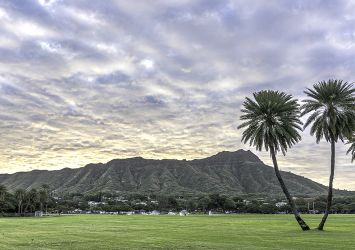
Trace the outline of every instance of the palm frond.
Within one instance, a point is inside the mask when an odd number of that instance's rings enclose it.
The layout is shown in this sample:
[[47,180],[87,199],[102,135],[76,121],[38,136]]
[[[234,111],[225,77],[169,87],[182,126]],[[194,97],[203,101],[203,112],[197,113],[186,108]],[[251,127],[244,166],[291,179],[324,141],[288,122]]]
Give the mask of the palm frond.
[[355,131],[351,134],[346,136],[349,138],[347,138],[347,142],[346,144],[350,145],[349,149],[347,150],[347,154],[350,154],[352,163],[355,159]]

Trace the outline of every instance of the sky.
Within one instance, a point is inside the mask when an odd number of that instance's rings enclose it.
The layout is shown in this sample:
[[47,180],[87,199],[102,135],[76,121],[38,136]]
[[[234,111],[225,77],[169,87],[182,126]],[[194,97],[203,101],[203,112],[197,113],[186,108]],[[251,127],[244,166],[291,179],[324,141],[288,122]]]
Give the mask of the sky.
[[[0,174],[39,169],[55,169],[81,167],[89,163],[106,162],[112,159],[139,156],[158,159],[166,158],[187,159],[203,158],[223,151],[250,150],[255,153],[267,164],[272,165],[268,152],[258,152],[241,142],[242,131],[238,130],[240,111],[243,100],[254,92],[267,89],[285,91],[301,101],[304,97],[303,91],[319,81],[333,78],[353,82],[355,71],[355,1],[336,0],[273,0],[269,1],[245,0],[153,0],[82,1],[78,0],[0,0]],[[330,155],[330,146],[325,142],[317,143],[306,129],[302,134],[303,139],[284,156],[278,156],[280,168],[307,177],[324,184],[328,182]],[[335,188],[355,190],[355,165],[345,153],[347,148],[341,142],[336,145],[336,165]]]

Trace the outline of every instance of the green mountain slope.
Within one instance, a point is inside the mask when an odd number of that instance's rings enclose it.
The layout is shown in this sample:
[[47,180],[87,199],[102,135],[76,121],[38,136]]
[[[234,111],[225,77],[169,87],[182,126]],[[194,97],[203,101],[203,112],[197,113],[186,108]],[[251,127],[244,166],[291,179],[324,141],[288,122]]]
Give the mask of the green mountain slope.
[[[39,170],[0,175],[0,182],[8,187],[12,191],[18,188],[23,188],[27,189],[38,188],[43,184],[48,184],[52,190],[59,192],[142,192],[177,193],[186,192],[192,193],[196,192],[225,193],[259,193],[278,194],[282,193],[280,189],[272,167],[266,165],[255,155],[249,151],[239,150],[235,152],[222,152],[207,158],[189,161],[183,160],[160,160],[144,159],[140,157],[124,159],[116,159],[104,164],[89,164],[83,168],[71,169],[67,168],[53,171]],[[287,172],[281,172],[291,192],[295,195],[300,194],[317,195],[326,193],[326,187],[309,179]]]

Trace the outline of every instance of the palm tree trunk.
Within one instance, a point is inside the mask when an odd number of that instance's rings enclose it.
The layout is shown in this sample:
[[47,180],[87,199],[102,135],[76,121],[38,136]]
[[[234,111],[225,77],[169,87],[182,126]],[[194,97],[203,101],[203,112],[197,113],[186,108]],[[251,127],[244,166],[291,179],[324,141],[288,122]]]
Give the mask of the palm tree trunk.
[[30,205],[29,202],[31,201],[27,201],[26,206],[24,206],[24,210],[23,211],[24,213],[28,212],[28,209]]
[[285,195],[288,201],[289,205],[290,206],[295,217],[295,218],[303,231],[310,230],[309,226],[306,223],[301,217],[298,211],[297,211],[295,203],[290,194],[283,180],[279,171],[277,162],[274,148],[272,147],[270,147],[270,151],[273,163],[276,176]]
[[325,222],[326,222],[330,209],[331,209],[333,192],[333,184],[335,168],[335,142],[332,138],[331,143],[331,168],[329,182],[328,193],[326,209],[322,219],[318,227],[318,230],[323,230]]

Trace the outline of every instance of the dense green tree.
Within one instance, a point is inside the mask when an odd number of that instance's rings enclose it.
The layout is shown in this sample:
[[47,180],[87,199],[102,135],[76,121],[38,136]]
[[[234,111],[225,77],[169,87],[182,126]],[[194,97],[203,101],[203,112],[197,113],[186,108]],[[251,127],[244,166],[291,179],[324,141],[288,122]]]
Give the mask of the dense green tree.
[[115,206],[115,211],[121,212],[122,211],[132,211],[133,209],[130,205],[120,202],[116,205]]
[[345,136],[352,134],[355,130],[355,90],[352,84],[350,84],[341,80],[329,80],[327,81],[322,81],[314,85],[312,89],[308,88],[305,92],[307,98],[302,106],[302,115],[311,114],[304,125],[304,129],[311,124],[310,134],[316,136],[316,141],[318,144],[323,137],[331,146],[331,161],[328,191],[327,204],[324,214],[317,230],[323,230],[326,221],[332,204],[333,190],[333,184],[335,168],[335,143],[339,141],[344,141]]
[[245,206],[245,212],[250,213],[262,213],[262,211],[259,203],[255,201],[253,201],[251,202]]
[[171,196],[169,196],[161,195],[157,197],[158,205],[158,209],[162,211],[163,210],[169,210],[173,209],[177,206],[177,202],[175,198]]
[[5,211],[8,204],[6,203],[8,203],[7,198],[8,194],[7,189],[4,185],[0,184],[0,211],[3,212],[4,212],[4,209]]
[[1,184],[0,185],[0,202],[4,202],[7,194],[7,190],[6,186],[5,186]]
[[204,196],[200,198],[197,203],[198,208],[202,210],[205,214],[207,210],[208,209],[211,202],[211,198],[210,200],[209,196]]
[[191,212],[195,211],[197,209],[198,205],[196,201],[192,199],[188,199],[190,200],[187,200],[186,205],[187,210]]
[[35,211],[37,202],[39,201],[39,198],[38,191],[34,188],[27,192],[25,197],[26,205],[24,211],[25,213],[29,211],[31,213]]
[[223,203],[223,210],[226,211],[233,211],[236,207],[235,202],[233,201],[234,200],[228,197],[227,196]]
[[355,202],[353,202],[347,205],[348,209],[351,213],[354,213],[355,211]]
[[273,204],[265,203],[267,204],[262,204],[260,208],[261,212],[267,214],[273,214],[277,212],[278,211],[277,207]]
[[208,208],[214,210],[223,210],[223,205],[225,198],[225,196],[217,193],[214,193],[209,195],[210,202]]
[[298,131],[301,130],[302,123],[299,118],[299,106],[296,99],[293,99],[291,95],[286,94],[282,92],[267,90],[269,91],[261,91],[253,94],[254,100],[247,97],[243,104],[242,114],[240,119],[244,121],[238,128],[247,128],[243,131],[242,140],[245,143],[249,142],[250,146],[255,146],[257,150],[261,151],[264,147],[266,151],[270,151],[271,156],[273,163],[276,176],[285,195],[294,215],[302,230],[310,230],[309,226],[304,222],[296,208],[296,206],[283,180],[279,170],[276,155],[278,151],[281,151],[284,155],[289,147],[290,148],[296,143],[302,139]]

